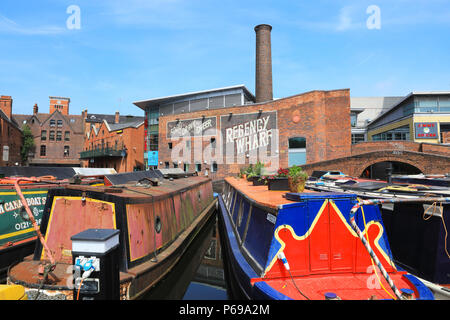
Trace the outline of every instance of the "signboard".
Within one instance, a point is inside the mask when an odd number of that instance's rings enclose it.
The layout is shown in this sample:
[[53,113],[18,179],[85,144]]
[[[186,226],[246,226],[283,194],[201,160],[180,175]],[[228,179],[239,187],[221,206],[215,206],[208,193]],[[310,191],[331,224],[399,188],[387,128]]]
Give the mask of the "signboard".
[[[207,118],[187,119],[175,121],[171,121],[167,123],[167,138],[172,138],[204,136],[206,130],[211,129],[217,129],[217,124],[216,117],[205,117]],[[214,130],[210,132],[216,132]]]
[[262,112],[243,114],[234,114],[221,116],[221,124],[220,122],[223,145],[224,152],[228,153],[233,149],[235,155],[245,154],[249,152],[256,151],[261,148],[265,148],[270,151],[272,147],[273,136],[277,127],[277,113],[274,111],[270,112]]
[[422,123],[415,123],[415,138],[418,139],[438,139],[437,122],[424,122]]
[[148,166],[158,166],[158,151],[148,151]]
[[[14,190],[0,192],[0,247],[5,243],[19,241],[36,236],[33,226],[21,202],[19,197]],[[25,198],[30,208],[37,223],[40,224],[45,205],[48,189],[29,189],[23,192]]]

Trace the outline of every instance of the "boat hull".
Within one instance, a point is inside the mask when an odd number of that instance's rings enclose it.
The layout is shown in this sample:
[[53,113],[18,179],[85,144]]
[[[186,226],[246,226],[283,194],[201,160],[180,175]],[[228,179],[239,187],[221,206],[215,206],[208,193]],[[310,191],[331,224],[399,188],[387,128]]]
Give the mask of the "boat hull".
[[[261,300],[266,299],[282,300],[297,299],[319,300],[324,299],[328,291],[335,292],[343,299],[351,300],[372,299],[391,299],[395,297],[382,275],[378,274],[381,279],[376,280],[375,269],[367,250],[349,225],[349,211],[356,202],[356,196],[344,194],[287,194],[283,204],[282,193],[266,193],[263,187],[250,187],[248,183],[230,179],[226,181],[225,191],[219,198],[219,221],[221,240],[223,251],[226,256],[226,274],[229,279],[232,295],[238,298]],[[413,290],[415,299],[434,299],[431,291],[416,278],[404,271],[397,270],[393,262],[387,237],[383,229],[380,213],[377,206],[366,206],[362,214],[357,215],[357,224],[367,237],[387,276],[399,286]],[[278,254],[285,254],[285,262]]]
[[105,187],[68,186],[63,189],[50,190],[47,209],[41,223],[41,233],[45,235],[46,243],[57,261],[55,270],[50,273],[46,283],[41,285],[36,276],[39,263],[46,260],[47,254],[41,243],[37,243],[33,256],[11,268],[8,277],[9,282],[23,285],[30,288],[30,294],[39,290],[47,295],[61,298],[60,294],[64,294],[64,299],[73,299],[73,272],[70,237],[84,230],[91,228],[120,230],[119,239],[120,299],[137,299],[147,292],[168,274],[181,257],[216,209],[216,200],[213,196],[211,180],[200,176],[165,182],[159,187],[138,187],[134,185]]

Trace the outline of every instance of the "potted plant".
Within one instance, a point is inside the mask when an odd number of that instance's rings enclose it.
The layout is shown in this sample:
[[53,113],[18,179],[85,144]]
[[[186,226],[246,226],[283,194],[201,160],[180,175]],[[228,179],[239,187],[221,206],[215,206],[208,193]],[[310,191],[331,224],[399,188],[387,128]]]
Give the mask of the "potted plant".
[[293,165],[295,166],[290,167],[288,175],[289,189],[290,192],[303,192],[305,187],[306,180],[308,179],[308,176],[306,172],[299,166]]
[[288,191],[289,189],[288,178],[289,170],[287,169],[279,168],[276,174],[269,177],[267,181],[268,181],[268,190]]
[[262,168],[264,167],[264,164],[259,161],[255,164],[250,164],[249,169],[247,170],[251,171],[247,174],[247,181],[253,182],[254,185],[262,184],[264,183],[258,182],[259,179],[260,181]]

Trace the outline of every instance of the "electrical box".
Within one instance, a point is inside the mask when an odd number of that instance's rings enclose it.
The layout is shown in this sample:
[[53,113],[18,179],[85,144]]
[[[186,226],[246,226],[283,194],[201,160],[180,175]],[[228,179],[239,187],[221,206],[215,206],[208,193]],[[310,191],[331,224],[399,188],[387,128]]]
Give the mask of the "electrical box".
[[74,288],[73,292],[74,300],[116,300],[120,299],[119,262],[119,235],[120,231],[116,229],[88,229],[71,237],[72,243],[72,254],[73,264],[75,268],[74,281]]

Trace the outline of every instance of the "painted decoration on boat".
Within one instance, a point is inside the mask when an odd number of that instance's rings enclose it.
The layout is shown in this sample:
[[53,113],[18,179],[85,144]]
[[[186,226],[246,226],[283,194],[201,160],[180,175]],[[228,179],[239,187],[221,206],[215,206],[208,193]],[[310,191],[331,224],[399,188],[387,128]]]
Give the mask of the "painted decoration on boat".
[[[349,212],[342,207],[347,203],[325,199],[320,202],[314,201],[309,204],[311,209],[308,213],[313,213],[308,219],[296,220],[304,222],[294,225],[282,224],[276,226],[265,271],[265,279],[286,276],[286,270],[277,256],[279,252],[284,252],[291,265],[292,276],[328,272],[367,272],[368,267],[372,266],[369,254],[353,254],[354,250],[360,253],[364,253],[365,249],[354,230],[350,226],[347,215],[342,212]],[[395,271],[390,254],[390,249],[385,238],[383,226],[374,215],[374,209],[367,205],[364,209],[364,220],[361,229],[370,242],[375,252],[388,272]]]

